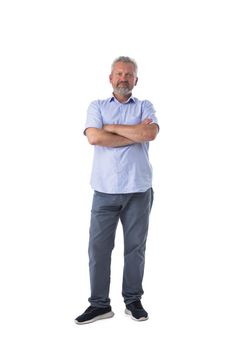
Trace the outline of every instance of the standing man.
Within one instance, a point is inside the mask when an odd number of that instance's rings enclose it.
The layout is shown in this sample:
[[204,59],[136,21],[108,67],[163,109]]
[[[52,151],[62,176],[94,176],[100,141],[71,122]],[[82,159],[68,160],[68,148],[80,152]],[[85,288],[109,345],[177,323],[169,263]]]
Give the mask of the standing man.
[[137,73],[137,63],[129,57],[122,56],[114,60],[109,80],[113,88],[113,93],[111,97],[105,100],[98,100],[91,103],[87,112],[87,119],[84,132],[90,144],[94,146],[94,156],[91,180],[91,185],[94,191],[91,215],[89,245],[89,262],[91,293],[89,300],[90,305],[83,314],[76,318],[75,323],[82,324],[93,322],[100,319],[109,318],[114,315],[111,309],[109,296],[111,255],[114,243],[116,229],[120,219],[123,228],[124,238],[124,264],[122,293],[126,307],[125,313],[135,320],[140,321],[148,319],[148,314],[144,309],[140,301],[143,293],[142,283],[144,270],[145,252],[149,221],[149,216],[153,201],[152,176],[152,169],[148,158],[149,142],[154,140],[159,130],[158,123],[152,103],[147,100],[142,101],[132,96],[132,91],[138,82]]

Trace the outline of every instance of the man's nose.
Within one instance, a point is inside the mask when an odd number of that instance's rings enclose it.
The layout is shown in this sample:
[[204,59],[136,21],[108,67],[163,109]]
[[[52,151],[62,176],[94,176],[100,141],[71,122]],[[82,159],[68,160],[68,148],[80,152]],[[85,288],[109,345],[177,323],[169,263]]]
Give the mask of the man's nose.
[[120,80],[123,81],[127,81],[127,76],[126,75],[122,75]]

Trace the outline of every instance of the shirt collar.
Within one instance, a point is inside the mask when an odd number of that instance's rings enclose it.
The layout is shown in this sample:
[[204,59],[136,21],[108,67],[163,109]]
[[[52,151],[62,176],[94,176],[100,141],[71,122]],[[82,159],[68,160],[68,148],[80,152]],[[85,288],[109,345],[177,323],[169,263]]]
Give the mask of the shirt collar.
[[[130,103],[133,102],[135,103],[135,98],[131,95],[128,100],[123,103],[124,104]],[[113,96],[109,98],[109,102],[115,101],[119,103],[122,103],[120,102],[116,99],[114,95],[111,95]]]

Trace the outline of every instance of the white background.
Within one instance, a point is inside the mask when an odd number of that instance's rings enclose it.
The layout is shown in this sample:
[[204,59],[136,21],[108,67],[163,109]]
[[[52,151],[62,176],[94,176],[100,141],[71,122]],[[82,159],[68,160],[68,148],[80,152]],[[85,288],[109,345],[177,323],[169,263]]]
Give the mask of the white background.
[[[232,238],[233,175],[232,166],[232,92],[233,70],[231,1],[183,0],[139,1],[51,1],[3,1],[0,6],[0,71],[0,109],[1,116],[0,135],[1,219],[0,264],[1,272],[0,323],[2,349],[96,349],[120,348],[169,350],[214,349],[233,349],[232,331],[233,327]],[[151,100],[156,108],[161,130],[159,136],[151,145],[150,155],[154,170],[155,203],[152,212],[147,249],[143,304],[150,314],[150,320],[141,324],[125,317],[121,291],[123,250],[121,227],[117,233],[116,246],[113,253],[111,295],[115,318],[84,326],[76,326],[73,320],[88,306],[89,286],[87,250],[89,219],[92,194],[89,184],[92,150],[82,133],[88,104],[93,99],[106,98],[112,93],[108,78],[112,60],[119,55],[129,55],[137,60],[139,67],[139,82],[134,91],[135,96]]]

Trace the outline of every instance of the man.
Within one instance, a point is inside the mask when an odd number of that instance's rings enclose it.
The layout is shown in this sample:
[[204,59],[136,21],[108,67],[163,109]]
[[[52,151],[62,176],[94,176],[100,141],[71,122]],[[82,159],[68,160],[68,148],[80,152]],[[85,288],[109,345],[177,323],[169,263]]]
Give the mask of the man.
[[94,146],[94,156],[91,180],[91,185],[94,191],[91,215],[89,246],[89,260],[91,295],[89,299],[90,305],[84,313],[75,319],[75,323],[82,324],[93,322],[100,319],[109,318],[114,315],[111,308],[109,296],[111,255],[114,244],[115,233],[119,219],[122,224],[124,236],[124,265],[122,293],[126,307],[125,312],[135,320],[140,321],[148,319],[148,314],[144,309],[140,300],[143,293],[142,284],[144,269],[145,251],[149,220],[149,216],[153,201],[152,178],[152,170],[148,157],[149,142],[155,139],[159,129],[153,105],[147,100],[141,101],[132,96],[132,91],[138,82],[136,62],[130,58],[122,56],[113,61],[111,73],[109,77],[113,90],[113,96],[105,100],[98,100],[91,103],[87,112],[87,119],[84,132],[90,144]]

